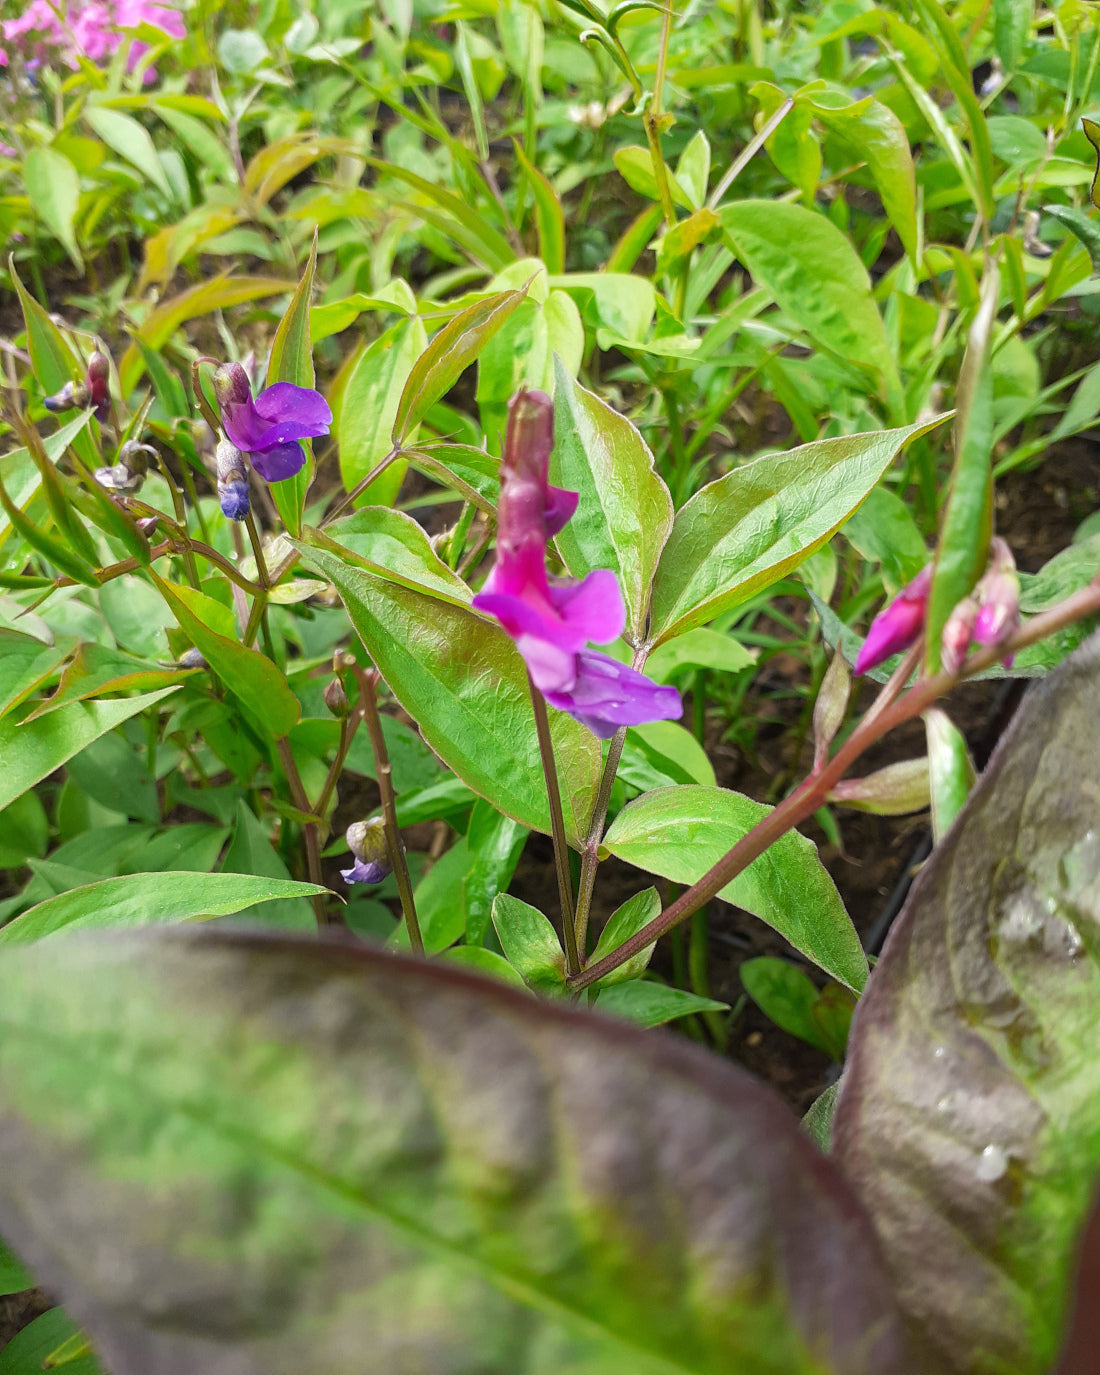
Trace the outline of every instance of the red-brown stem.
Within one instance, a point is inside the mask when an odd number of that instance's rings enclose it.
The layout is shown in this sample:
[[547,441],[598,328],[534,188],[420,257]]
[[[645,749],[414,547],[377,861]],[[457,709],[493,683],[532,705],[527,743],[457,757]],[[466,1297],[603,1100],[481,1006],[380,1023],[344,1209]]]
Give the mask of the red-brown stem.
[[[276,741],[295,807],[307,816],[312,812],[288,739],[285,735]],[[303,821],[302,825],[305,840],[310,881],[318,886],[323,887],[318,829],[315,821]],[[318,928],[324,927],[329,921],[323,894],[313,894],[311,900]]]
[[[829,791],[872,743],[906,720],[919,716],[941,695],[962,680],[982,671],[1007,656],[1088,615],[1100,612],[1100,580],[1096,580],[1054,608],[1033,618],[1002,644],[981,649],[969,657],[954,675],[944,671],[916,683],[905,695],[879,709],[876,703],[825,767],[808,778],[672,904],[615,951],[567,981],[571,990],[577,993],[611,972],[691,915],[742,872],[778,838],[812,814],[823,803]],[[893,677],[882,695],[890,694]]]
[[568,844],[565,831],[558,778],[545,701],[541,693],[528,672],[528,679],[535,720],[541,760],[546,784],[562,919],[562,932],[567,976],[576,976],[580,969],[576,939]]

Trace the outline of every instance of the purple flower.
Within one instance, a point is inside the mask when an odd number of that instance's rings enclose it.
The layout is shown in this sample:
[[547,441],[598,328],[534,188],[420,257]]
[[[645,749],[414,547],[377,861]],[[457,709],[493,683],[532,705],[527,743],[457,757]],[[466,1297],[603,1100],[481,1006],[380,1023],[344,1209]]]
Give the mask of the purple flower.
[[217,493],[223,514],[231,520],[243,521],[247,518],[250,508],[250,494],[246,459],[239,449],[228,440],[223,440],[218,443],[215,456],[217,480]]
[[914,644],[924,628],[928,595],[931,586],[932,568],[929,564],[914,578],[873,621],[855,662],[854,671],[857,675],[867,672],[899,652],[906,650]]
[[239,362],[219,366],[214,375],[214,388],[227,438],[240,450],[250,456],[254,469],[269,483],[293,477],[304,465],[305,457],[298,440],[327,434],[332,420],[331,410],[319,392],[287,383],[277,383],[267,388],[254,399],[247,373]]
[[625,612],[617,579],[610,570],[594,570],[583,581],[549,579],[544,558],[548,537],[560,530],[576,509],[578,495],[549,485],[547,477],[552,438],[552,402],[544,392],[523,392],[512,399],[502,467],[502,488],[498,511],[497,563],[472,606],[496,619],[515,642],[535,685],[553,707],[571,714],[600,738],[610,738],[620,726],[681,717],[683,707],[676,689],[656,685],[642,674],[586,647],[591,642],[606,644],[622,633]]
[[340,872],[346,883],[379,884],[392,870],[383,821],[379,817],[371,820],[353,823],[346,831],[346,840],[354,860],[352,867]]

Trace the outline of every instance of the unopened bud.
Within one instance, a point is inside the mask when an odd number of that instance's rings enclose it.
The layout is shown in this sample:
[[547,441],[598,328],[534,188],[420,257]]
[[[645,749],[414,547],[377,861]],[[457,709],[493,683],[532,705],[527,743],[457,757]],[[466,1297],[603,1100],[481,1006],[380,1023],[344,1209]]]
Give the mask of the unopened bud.
[[994,537],[991,546],[989,567],[974,590],[980,606],[973,628],[974,639],[982,645],[998,645],[1014,631],[1019,623],[1019,580],[1016,572],[1014,558],[1006,542],[999,537]]
[[251,388],[246,370],[239,362],[220,365],[213,374],[213,386],[218,405],[224,409],[235,406],[247,404],[252,398]]
[[825,762],[830,745],[844,719],[851,689],[851,672],[838,648],[822,681],[814,707],[813,724],[815,746],[814,771],[818,770]]
[[899,815],[922,810],[930,806],[930,783],[928,759],[920,758],[897,762],[860,779],[840,780],[828,795],[829,801],[879,815]]
[[218,443],[215,454],[217,477],[217,493],[223,514],[231,520],[242,521],[247,518],[250,508],[250,495],[247,463],[242,452],[226,439]]
[[97,419],[102,423],[110,419],[110,362],[106,355],[97,349],[91,356],[87,367],[86,381],[89,403],[94,406]]
[[182,654],[177,662],[178,667],[184,669],[202,669],[208,667],[207,660],[196,647],[192,646]]
[[155,533],[159,522],[159,515],[152,515],[136,520],[137,529],[148,539]]
[[355,823],[347,828],[346,841],[355,861],[352,868],[340,871],[346,883],[380,883],[392,870],[384,823],[380,817]]
[[553,402],[549,395],[539,390],[522,390],[512,397],[508,404],[508,422],[502,464],[512,474],[545,483],[553,444]]
[[860,675],[876,667],[894,655],[911,647],[923,631],[933,568],[929,565],[914,578],[873,621],[854,666],[855,675]]
[[944,669],[951,674],[957,673],[965,659],[974,633],[975,621],[979,612],[979,604],[976,598],[972,595],[965,598],[955,606],[944,625],[941,643],[941,661]]
[[350,713],[350,706],[344,686],[339,677],[334,677],[326,686],[323,692],[323,699],[326,706],[333,716],[343,719]]

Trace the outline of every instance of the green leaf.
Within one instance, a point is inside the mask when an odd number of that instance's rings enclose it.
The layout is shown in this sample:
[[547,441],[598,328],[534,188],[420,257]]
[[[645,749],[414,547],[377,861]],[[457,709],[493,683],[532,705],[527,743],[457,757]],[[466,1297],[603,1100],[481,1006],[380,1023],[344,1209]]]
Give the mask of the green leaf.
[[728,1011],[728,1004],[683,990],[647,980],[642,980],[615,985],[600,992],[596,1007],[600,1012],[623,1018],[647,1028],[655,1027],[684,1016],[705,1012]]
[[392,429],[393,444],[401,445],[435,402],[443,398],[466,368],[475,360],[487,341],[496,333],[525,298],[525,292],[512,290],[493,294],[461,311],[436,334],[413,366],[402,391]]
[[549,180],[527,157],[519,143],[514,141],[513,146],[517,159],[527,176],[534,202],[539,245],[539,256],[549,274],[559,274],[565,271],[565,226],[562,205]]
[[[310,338],[310,312],[317,253],[316,230],[307,266],[273,338],[267,373],[267,386],[283,382],[310,389],[314,388],[315,376]],[[305,444],[305,463],[295,476],[270,484],[271,495],[288,530],[294,537],[299,534],[306,497],[315,469],[311,440],[298,442]]]
[[35,1279],[4,1243],[0,1238],[0,1296],[20,1293],[35,1287]]
[[711,150],[709,141],[703,129],[698,129],[680,155],[675,172],[675,179],[688,197],[690,203],[697,211],[706,200],[711,160]]
[[718,213],[735,252],[758,284],[767,288],[785,314],[816,343],[836,357],[868,369],[892,397],[900,389],[895,366],[881,317],[871,293],[870,279],[852,244],[829,219],[798,204],[771,200],[743,200],[724,207]]
[[106,807],[123,815],[156,824],[161,818],[155,779],[148,771],[146,758],[118,733],[109,732],[88,745],[68,762],[68,773],[85,794]]
[[466,837],[472,863],[463,878],[462,893],[466,943],[473,946],[482,946],[489,928],[494,900],[510,883],[528,834],[527,829],[509,817],[501,815],[494,805],[479,799],[472,809]]
[[[628,899],[608,918],[595,948],[586,963],[594,963],[609,955],[660,913],[662,904],[657,889],[650,887]],[[647,967],[655,947],[654,943],[606,975],[597,985],[601,990],[640,977]]]
[[653,455],[633,424],[575,382],[558,359],[556,370],[554,444],[550,468],[550,481],[580,494],[577,512],[556,537],[557,546],[569,571],[578,578],[597,568],[611,569],[618,577],[627,611],[627,637],[637,646],[644,638],[654,574],[674,522],[670,491],[655,470]]
[[816,1047],[837,1060],[843,1058],[845,1037],[831,1037],[816,1013],[820,996],[819,991],[807,974],[785,960],[769,957],[759,957],[742,962],[738,971],[746,992],[768,1018],[783,1030]]
[[833,1083],[828,1086],[815,1100],[802,1119],[802,1128],[810,1138],[826,1154],[831,1148],[832,1120],[839,1089],[839,1083]]
[[[149,690],[184,681],[198,671],[165,669],[138,658],[101,645],[85,643],[79,646],[71,661],[65,666],[55,692],[47,699],[36,706],[26,719],[35,719],[71,702],[134,689]],[[4,652],[0,649],[0,666]],[[4,669],[0,668],[0,682]]]
[[[290,881],[290,873],[270,842],[268,835],[251,809],[242,799],[238,803],[233,835],[221,866],[222,873],[248,875],[267,880]],[[240,917],[253,917],[269,926],[308,932],[315,930],[316,921],[311,904],[307,900],[288,897],[264,900],[263,904],[238,909]]]
[[[339,591],[356,630],[392,692],[419,727],[426,742],[468,786],[521,824],[549,834],[550,820],[527,677],[522,659],[502,629],[469,609],[415,591],[347,563],[322,548],[303,548],[303,557],[332,581]],[[582,844],[598,785],[601,748],[593,735],[566,714],[552,711],[550,723],[558,769],[566,831],[572,844]]]
[[[371,342],[360,356],[351,373],[340,399],[335,428],[339,449],[340,474],[346,490],[351,491],[393,448],[391,435],[401,395],[412,368],[426,346],[427,338],[422,321],[416,316],[400,321]],[[405,462],[399,461],[367,488],[356,502],[361,505],[379,504],[388,505],[395,495],[405,470]]]
[[322,549],[342,559],[347,565],[361,568],[398,584],[462,606],[469,605],[471,593],[466,583],[439,558],[422,526],[406,514],[386,507],[370,506],[333,524],[324,532],[310,528],[305,533],[303,555],[310,549]]
[[651,637],[659,644],[742,603],[795,568],[833,534],[869,494],[894,459],[910,440],[934,427],[939,420],[898,429],[819,440],[783,453],[763,456],[702,487],[677,514],[657,572],[654,590]]
[[188,587],[169,584],[153,573],[157,586],[183,630],[254,719],[264,734],[276,738],[286,736],[300,717],[300,707],[281,672],[265,655],[211,628],[211,622],[222,624],[227,612],[220,604]]
[[111,149],[141,172],[147,180],[153,183],[169,201],[175,200],[169,181],[149,133],[136,119],[120,111],[96,104],[88,104],[84,110],[84,118],[94,131]]
[[0,869],[15,869],[26,863],[30,857],[42,857],[48,848],[50,831],[49,820],[41,801],[35,792],[28,791],[0,811]]
[[1094,274],[1100,271],[1100,222],[1082,210],[1072,207],[1051,204],[1043,207],[1044,212],[1067,226],[1088,251]]
[[[45,1367],[44,1363],[59,1346],[77,1334],[78,1329],[68,1314],[60,1308],[53,1308],[37,1318],[14,1337],[0,1353],[0,1375],[41,1375]],[[89,1355],[81,1357],[64,1367],[67,1375],[106,1375],[95,1358]]]
[[1027,614],[1035,614],[1049,609],[1088,584],[1100,571],[1100,532],[1060,551],[1035,574],[1020,574],[1020,609]]
[[176,870],[168,872],[139,873],[106,878],[95,883],[75,888],[39,903],[0,929],[0,946],[28,944],[64,931],[112,929],[195,921],[241,912],[259,903],[303,897],[328,891],[316,885],[236,873],[192,873]]
[[492,922],[507,960],[533,991],[548,994],[565,994],[564,956],[558,936],[552,924],[545,915],[530,905],[504,893],[498,893],[491,906]]
[[987,260],[981,288],[981,301],[971,327],[957,387],[957,414],[954,427],[955,460],[943,515],[925,626],[925,667],[929,674],[940,670],[942,630],[952,610],[971,591],[986,565],[993,524],[993,481],[991,460],[993,444],[993,377],[988,362],[999,300],[1000,275],[995,261]]
[[993,28],[994,47],[1006,73],[1010,75],[1018,69],[1025,51],[1032,21],[1034,17],[1034,0],[993,0],[994,23]]
[[12,630],[0,628],[0,716],[5,715],[50,677],[71,653],[73,646],[72,640],[64,639],[54,645],[45,645],[40,641]]
[[[858,992],[867,978],[867,963],[853,925],[812,841],[790,830],[719,892],[721,897],[761,918],[796,948],[839,981]],[[694,883],[773,808],[724,789],[688,785],[655,790],[633,801],[617,816],[605,836],[601,849],[645,870],[682,884]]]
[[938,845],[963,807],[976,779],[976,771],[968,751],[965,738],[942,709],[932,707],[924,715],[927,743],[934,841]]
[[94,740],[132,716],[152,706],[176,690],[173,686],[158,691],[118,700],[73,703],[48,716],[23,724],[10,715],[0,721],[0,754],[5,766],[0,778],[0,809],[7,806],[24,792],[59,767]]
[[30,148],[23,162],[23,177],[29,201],[35,213],[60,241],[78,270],[83,272],[83,259],[75,237],[74,222],[80,198],[79,176],[73,164],[61,153],[48,145]]
[[664,643],[648,657],[645,666],[646,675],[659,683],[667,683],[681,670],[687,668],[706,668],[725,673],[738,673],[754,664],[758,651],[749,651],[729,634],[700,626]]
[[597,1375],[912,1375],[868,1223],[837,1170],[808,1141],[787,1109],[751,1077],[689,1045],[527,995],[452,967],[396,958],[346,942],[179,929],[67,938],[7,951],[0,965],[0,1226],[86,1326],[111,1375],[181,1375],[232,1369],[242,1375],[389,1375],[398,1370],[488,1375]]
[[854,512],[844,528],[844,536],[864,558],[881,564],[887,591],[893,595],[916,576],[930,559],[924,540],[908,507],[894,492],[878,485],[871,491],[862,506]]
[[627,733],[627,745],[636,747],[641,750],[652,767],[664,773],[673,782],[697,783],[711,787],[716,786],[715,772],[704,749],[690,731],[675,721],[657,721],[630,727]]
[[496,979],[508,985],[522,989],[527,989],[523,979],[501,955],[481,947],[465,945],[455,947],[443,953],[443,957],[447,962]]
[[1095,724],[1100,642],[1095,635],[1072,658],[1031,689],[956,823],[923,867],[860,1002],[834,1126],[834,1152],[872,1210],[897,1293],[926,1341],[934,1369],[965,1375],[1037,1375],[1050,1369],[1060,1343],[1078,1237],[1093,1200],[1100,1149],[1100,1073],[1095,1050],[1100,968],[1096,936],[1100,914],[1100,857],[1093,790],[1100,762]]

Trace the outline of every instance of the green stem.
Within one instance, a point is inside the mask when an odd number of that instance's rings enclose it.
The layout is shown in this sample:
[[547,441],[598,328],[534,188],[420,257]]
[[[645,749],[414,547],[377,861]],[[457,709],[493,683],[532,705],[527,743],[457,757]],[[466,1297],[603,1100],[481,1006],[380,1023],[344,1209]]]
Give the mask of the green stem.
[[[284,736],[279,738],[276,743],[295,807],[307,817],[313,814],[288,739]],[[311,883],[323,888],[318,829],[316,821],[302,821],[307,857],[307,865]],[[329,923],[323,894],[318,893],[311,896],[317,927],[322,928]]]
[[570,988],[578,992],[610,973],[702,907],[785,833],[810,816],[825,800],[832,788],[868,747],[896,726],[919,715],[954,685],[1083,617],[1100,612],[1100,580],[1096,580],[1055,607],[1035,617],[1000,645],[983,648],[968,658],[955,675],[943,671],[921,680],[897,700],[890,700],[897,674],[883,692],[889,704],[881,708],[876,703],[825,767],[809,777],[673,903],[615,951],[568,980]]
[[411,948],[418,956],[425,953],[404,848],[398,828],[395,797],[392,781],[392,772],[378,709],[376,687],[379,677],[377,670],[356,669],[360,692],[359,710],[367,727],[375,759],[377,780],[380,791],[388,850],[397,885]]
[[563,942],[565,951],[566,974],[570,979],[580,973],[567,842],[556,767],[545,701],[528,673],[528,678],[548,799],[562,919]]

